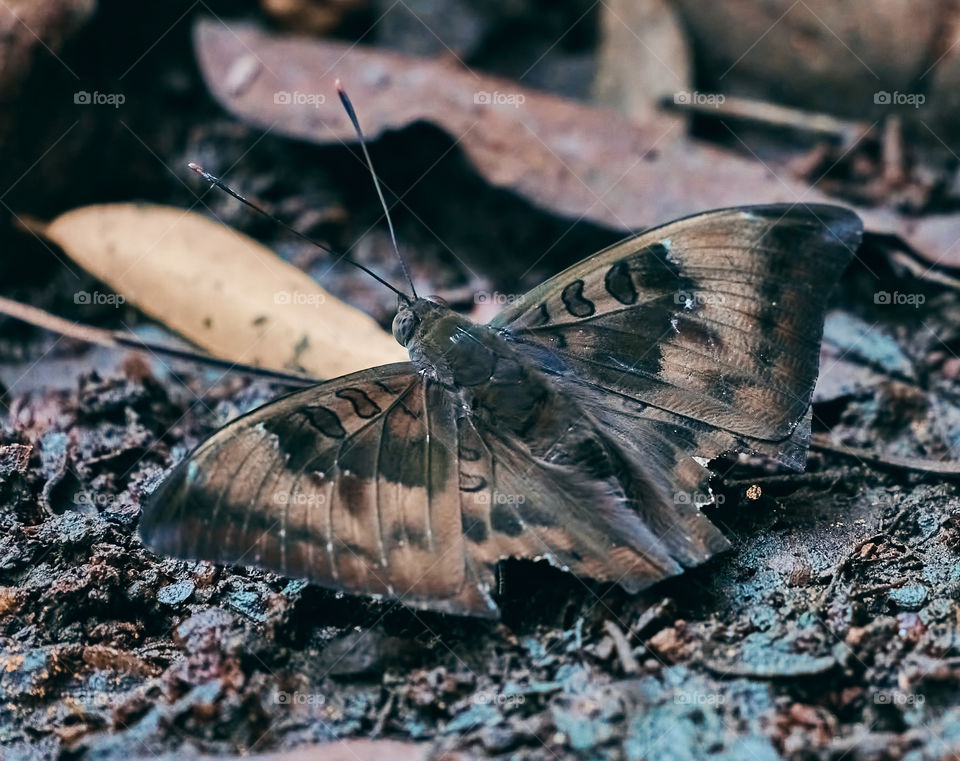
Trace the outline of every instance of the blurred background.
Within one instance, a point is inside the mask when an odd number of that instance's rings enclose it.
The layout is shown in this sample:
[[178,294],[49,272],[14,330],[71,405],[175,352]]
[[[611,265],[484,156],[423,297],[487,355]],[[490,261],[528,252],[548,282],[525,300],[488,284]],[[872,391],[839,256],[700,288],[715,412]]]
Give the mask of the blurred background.
[[955,213],[960,205],[957,164],[960,57],[957,12],[947,0],[834,3],[816,0],[703,4],[678,0],[434,2],[428,0],[264,0],[257,2],[172,2],[142,7],[108,0],[7,1],[0,10],[4,34],[0,72],[0,200],[5,284],[55,280],[57,259],[22,232],[24,217],[47,219],[81,204],[140,199],[196,209],[255,235],[384,322],[393,306],[391,297],[341,268],[328,273],[319,252],[309,252],[188,172],[186,162],[198,160],[304,232],[345,247],[397,278],[380,211],[332,87],[342,76],[357,105],[403,241],[424,288],[458,302],[476,290],[514,293],[627,233],[712,207],[773,201],[838,200],[857,205],[875,234],[896,237],[896,247],[942,269],[960,264]]

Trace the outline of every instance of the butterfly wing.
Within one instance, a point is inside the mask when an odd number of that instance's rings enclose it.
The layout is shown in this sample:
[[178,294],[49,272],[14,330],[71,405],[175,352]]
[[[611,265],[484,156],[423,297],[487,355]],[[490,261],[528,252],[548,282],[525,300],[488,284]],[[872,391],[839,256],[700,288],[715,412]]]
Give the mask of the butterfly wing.
[[577,264],[524,295],[490,322],[506,336],[528,348],[574,392],[580,392],[613,427],[629,432],[631,417],[654,418],[686,454],[713,457],[734,446],[767,454],[793,467],[802,467],[809,433],[808,409],[816,379],[827,295],[859,245],[863,228],[857,215],[838,207],[771,205],[720,210],[676,221],[616,245]]
[[142,540],[156,551],[176,556],[259,566],[285,574],[303,577],[337,590],[381,595],[452,612],[490,613],[492,607],[481,590],[491,580],[465,562],[459,501],[455,420],[444,389],[426,382],[408,362],[369,369],[286,395],[224,426],[175,468],[145,507],[140,528]]
[[519,438],[486,428],[477,420],[465,416],[460,421],[462,507],[473,554],[479,561],[489,564],[504,556],[546,560],[581,577],[617,583],[633,593],[700,563],[730,546],[726,539],[695,505],[673,503],[673,459],[659,456],[662,443],[647,422],[632,427],[630,450],[587,409],[580,409],[568,429],[569,435],[544,452],[534,453]]

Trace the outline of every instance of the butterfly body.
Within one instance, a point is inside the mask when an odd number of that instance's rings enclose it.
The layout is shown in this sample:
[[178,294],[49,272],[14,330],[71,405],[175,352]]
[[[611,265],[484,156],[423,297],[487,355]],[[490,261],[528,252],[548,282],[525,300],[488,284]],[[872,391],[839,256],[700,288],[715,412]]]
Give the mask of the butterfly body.
[[415,324],[415,329],[407,336],[396,330],[398,339],[410,352],[411,361],[419,371],[449,390],[452,397],[459,400],[463,413],[471,416],[484,425],[496,427],[527,439],[550,436],[569,419],[573,405],[566,403],[536,360],[509,343],[501,333],[486,325],[478,325],[448,308],[426,299],[419,299],[398,311],[395,325]]
[[856,216],[836,207],[763,206],[709,212],[659,228],[594,255],[524,295],[488,325],[477,325],[443,305],[421,298],[402,304],[393,325],[394,336],[409,350],[410,362],[374,368],[289,394],[225,426],[174,470],[146,507],[140,533],[149,545],[168,554],[258,565],[345,591],[379,595],[443,612],[496,616],[492,593],[497,565],[504,558],[544,559],[578,576],[619,584],[631,592],[699,564],[730,544],[698,507],[711,500],[705,461],[729,451],[756,451],[792,467],[802,467],[827,289],[846,265],[862,233]]

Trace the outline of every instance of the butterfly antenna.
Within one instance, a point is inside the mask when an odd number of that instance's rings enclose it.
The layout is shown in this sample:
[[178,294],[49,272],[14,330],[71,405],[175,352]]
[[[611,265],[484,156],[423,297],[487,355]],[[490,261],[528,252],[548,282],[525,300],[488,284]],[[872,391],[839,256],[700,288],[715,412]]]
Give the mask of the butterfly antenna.
[[336,251],[314,239],[300,232],[285,222],[243,196],[224,183],[222,180],[206,171],[198,164],[192,162],[188,164],[189,168],[198,174],[210,183],[271,221],[305,241],[333,256],[361,270],[405,300],[409,300],[408,296],[371,270],[342,253]]
[[339,79],[336,79],[336,87],[340,100],[348,115],[356,133],[382,207],[384,211],[394,249],[400,261],[403,272],[410,286],[413,298],[417,298],[414,283],[407,263],[400,251],[390,213],[368,150],[365,137],[362,131],[353,105]]

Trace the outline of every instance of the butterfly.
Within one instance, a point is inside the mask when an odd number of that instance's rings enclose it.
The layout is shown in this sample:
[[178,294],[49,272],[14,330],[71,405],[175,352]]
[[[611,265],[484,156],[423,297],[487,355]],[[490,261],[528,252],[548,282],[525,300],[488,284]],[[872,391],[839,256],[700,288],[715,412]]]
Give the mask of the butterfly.
[[289,393],[225,425],[174,468],[144,507],[139,530],[145,545],[169,556],[257,566],[348,593],[371,595],[445,613],[497,617],[494,593],[497,565],[505,558],[545,560],[574,575],[638,591],[705,561],[730,544],[699,507],[709,501],[707,462],[726,452],[751,451],[798,470],[804,466],[827,296],[862,240],[862,225],[856,214],[836,206],[764,205],[710,211],[666,224],[588,257],[520,297],[487,324],[475,324],[436,300],[403,296],[393,323],[393,335],[409,352],[410,361],[375,367]]

